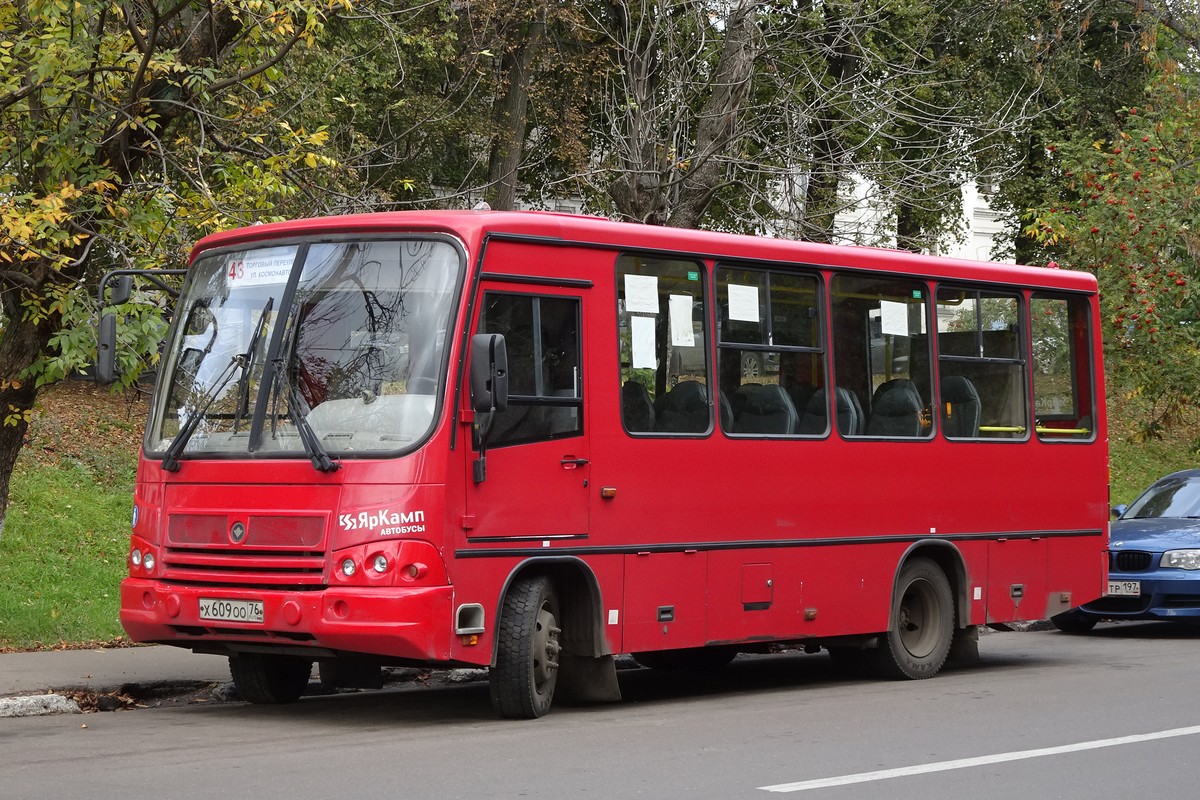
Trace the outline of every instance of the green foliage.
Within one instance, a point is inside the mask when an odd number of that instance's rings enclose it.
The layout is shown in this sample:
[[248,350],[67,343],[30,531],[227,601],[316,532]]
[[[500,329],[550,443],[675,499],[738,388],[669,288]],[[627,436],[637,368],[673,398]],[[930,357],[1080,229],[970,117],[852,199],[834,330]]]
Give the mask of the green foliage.
[[[340,0],[238,0],[210,5],[199,2],[115,6],[102,0],[33,0],[0,8],[5,31],[0,50],[0,162],[6,166],[0,176],[0,341],[20,327],[32,328],[34,351],[5,349],[0,375],[40,385],[95,357],[85,297],[101,273],[111,268],[181,266],[194,239],[214,230],[284,214],[302,187],[318,187],[338,163],[324,151],[330,133],[319,125],[293,126],[271,96],[282,77],[280,58],[295,49],[314,46],[330,14],[350,7]],[[159,309],[145,305],[124,310],[128,328],[122,340],[138,352],[121,354],[126,366],[149,359],[161,325],[147,318]]]
[[1042,243],[1049,256],[1064,266],[1095,272],[1101,287],[1107,362],[1114,383],[1145,397],[1148,413],[1142,437],[1154,436],[1178,419],[1179,412],[1200,398],[1200,299],[1196,260],[1200,252],[1200,100],[1194,80],[1170,69],[1159,76],[1148,89],[1144,104],[1127,109],[1120,129],[1107,141],[1078,136],[1052,148],[1066,190],[1062,201],[1034,214],[1026,233]]

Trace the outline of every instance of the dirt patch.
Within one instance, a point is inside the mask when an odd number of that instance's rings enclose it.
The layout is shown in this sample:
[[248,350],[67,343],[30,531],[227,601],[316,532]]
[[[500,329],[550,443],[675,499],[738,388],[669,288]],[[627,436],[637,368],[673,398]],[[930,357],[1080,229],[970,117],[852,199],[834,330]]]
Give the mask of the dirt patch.
[[96,468],[101,476],[127,468],[134,463],[140,447],[149,405],[149,395],[144,389],[116,390],[83,380],[72,380],[45,387],[40,391],[37,406],[29,427],[20,458],[44,466],[54,466],[73,461]]

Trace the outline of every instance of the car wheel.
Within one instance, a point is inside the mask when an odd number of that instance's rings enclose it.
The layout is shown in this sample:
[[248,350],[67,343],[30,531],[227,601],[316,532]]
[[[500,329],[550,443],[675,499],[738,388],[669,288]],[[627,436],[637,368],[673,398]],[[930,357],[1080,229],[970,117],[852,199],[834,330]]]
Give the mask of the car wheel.
[[1051,623],[1059,630],[1066,633],[1080,634],[1089,632],[1096,626],[1097,620],[1076,610],[1071,610],[1051,617]]
[[741,375],[744,382],[762,377],[764,371],[761,354],[754,352],[743,352],[741,359]]

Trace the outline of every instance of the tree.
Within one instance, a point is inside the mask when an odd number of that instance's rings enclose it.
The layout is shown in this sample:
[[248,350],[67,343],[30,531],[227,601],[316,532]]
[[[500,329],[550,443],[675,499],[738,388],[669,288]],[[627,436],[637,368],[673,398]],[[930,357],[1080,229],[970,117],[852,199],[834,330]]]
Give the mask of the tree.
[[1026,229],[1060,265],[1094,272],[1100,283],[1107,362],[1113,381],[1147,398],[1152,413],[1144,426],[1144,435],[1154,435],[1174,421],[1182,408],[1195,404],[1200,396],[1200,284],[1200,194],[1200,88],[1195,75],[1185,74],[1171,63],[1150,84],[1144,104],[1126,109],[1119,129],[1107,140],[1078,136],[1050,147],[1050,155],[1069,193],[1062,201],[1042,208]]
[[335,165],[320,152],[328,132],[291,126],[270,92],[286,59],[299,49],[313,45],[330,15],[350,9],[349,0],[244,0],[194,1],[6,0],[0,6],[0,65],[0,316],[0,531],[7,505],[9,480],[40,386],[67,367],[54,345],[61,344],[64,318],[108,267],[179,265],[192,238],[233,221],[258,219],[297,196],[302,185],[318,186]]

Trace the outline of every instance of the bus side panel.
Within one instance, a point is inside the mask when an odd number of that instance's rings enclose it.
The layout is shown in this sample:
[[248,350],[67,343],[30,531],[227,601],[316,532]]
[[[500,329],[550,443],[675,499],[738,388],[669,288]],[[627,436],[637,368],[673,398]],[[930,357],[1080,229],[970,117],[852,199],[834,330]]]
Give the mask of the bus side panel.
[[709,555],[707,643],[784,639],[800,639],[824,636],[876,632],[885,628],[895,566],[903,551],[894,544],[853,548],[817,547],[792,547],[715,551]]
[[707,553],[688,550],[683,552],[663,553],[643,552],[625,556],[625,574],[623,650],[633,652],[700,646],[704,644],[706,609],[705,593]]
[[1001,538],[989,543],[987,606],[988,622],[1030,621],[1042,619],[1045,611],[1046,561],[1048,542],[1041,539]]

